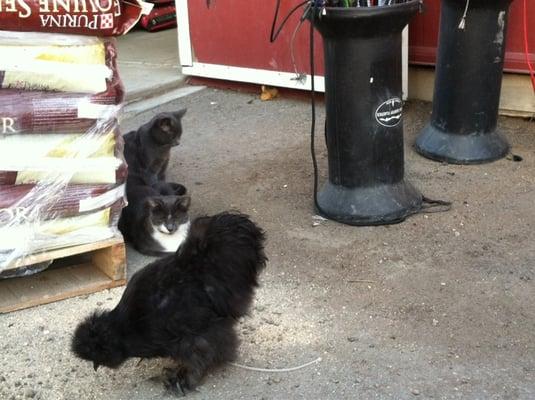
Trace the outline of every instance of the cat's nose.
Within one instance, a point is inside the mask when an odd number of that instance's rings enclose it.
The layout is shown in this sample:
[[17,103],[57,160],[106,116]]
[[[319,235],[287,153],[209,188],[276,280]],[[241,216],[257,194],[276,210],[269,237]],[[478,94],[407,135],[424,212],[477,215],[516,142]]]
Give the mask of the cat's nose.
[[177,229],[177,225],[174,223],[168,223],[165,225],[167,229],[169,232],[170,233],[174,233]]

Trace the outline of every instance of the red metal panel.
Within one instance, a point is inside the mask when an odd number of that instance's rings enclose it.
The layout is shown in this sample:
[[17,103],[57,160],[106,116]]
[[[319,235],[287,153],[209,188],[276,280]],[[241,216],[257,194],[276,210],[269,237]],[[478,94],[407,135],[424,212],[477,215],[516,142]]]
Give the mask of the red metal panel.
[[[434,65],[436,58],[436,52],[440,11],[440,0],[427,0],[425,3],[425,13],[417,16],[411,24],[410,29],[410,38],[409,59],[411,63],[415,64]],[[528,67],[525,60],[524,43],[523,8],[523,0],[515,0],[511,6],[508,26],[506,54],[504,67],[507,71],[520,72],[528,72]],[[535,64],[535,2],[528,0],[528,38],[530,53],[530,58],[533,64]]]
[[[514,71],[528,71],[528,67],[525,60],[524,39],[523,10],[523,0],[515,0],[511,6],[511,10],[508,29],[507,48],[505,63],[505,68]],[[527,6],[528,40],[530,55],[529,55],[532,65],[535,65],[535,2],[532,0],[527,0]]]
[[429,0],[425,2],[424,13],[417,15],[410,25],[409,30],[409,62],[417,64],[434,65],[436,58],[436,51],[438,39],[440,8],[440,0]]
[[[291,37],[301,15],[300,11],[291,17],[281,35],[275,43],[269,43],[269,35],[274,12],[275,0],[265,1],[211,0],[211,7],[207,7],[206,0],[188,0],[190,31],[194,58],[197,62],[288,72],[294,72],[290,51]],[[435,64],[440,10],[440,0],[425,0],[426,13],[416,17],[410,25],[410,39],[409,58],[411,63],[431,65]],[[515,0],[512,5],[509,21],[505,70],[527,72],[527,65],[525,61],[523,31],[523,0]],[[295,59],[298,72],[309,73],[309,45],[308,36],[309,22],[304,22],[296,37],[294,44]],[[535,65],[535,2],[528,0],[528,24],[531,59]],[[316,33],[316,48],[315,57],[318,75],[323,75],[323,54],[321,37]],[[282,0],[279,22],[293,6],[298,4],[301,0]]]
[[[290,45],[292,34],[299,21],[303,11],[298,11],[291,17],[283,31],[275,43],[270,43],[269,38],[272,20],[274,15],[275,0],[267,1],[211,0],[211,7],[207,7],[206,0],[188,0],[190,30],[194,61],[198,62],[288,72],[295,72],[292,64]],[[309,73],[309,22],[305,21],[297,35],[294,44],[294,50],[297,68],[299,73]],[[315,51],[316,68],[316,74],[323,75],[323,50],[321,46],[322,41],[320,35],[316,33],[315,40],[317,44]],[[302,0],[282,0],[281,9],[279,15],[279,22],[293,6],[299,4]]]

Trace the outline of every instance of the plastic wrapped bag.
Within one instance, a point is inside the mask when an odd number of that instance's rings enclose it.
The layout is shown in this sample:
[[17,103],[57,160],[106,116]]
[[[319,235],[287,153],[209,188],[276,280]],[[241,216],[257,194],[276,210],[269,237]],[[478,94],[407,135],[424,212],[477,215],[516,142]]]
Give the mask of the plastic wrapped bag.
[[[0,84],[0,88],[11,89],[75,92],[94,94],[108,91],[108,85],[113,84],[113,76],[116,71],[116,57],[111,40],[102,40],[90,37],[75,37],[69,42],[66,38],[62,38],[61,42],[47,45],[42,41],[33,41],[29,39],[25,42],[19,37],[25,35],[19,33],[14,37],[12,32],[0,32]],[[47,38],[54,39],[52,35]]]
[[[100,128],[103,130],[97,134],[78,133],[66,134],[39,134],[27,135],[23,134],[5,135],[0,140],[0,184],[36,184],[51,174],[58,173],[66,169],[70,172],[69,184],[110,184],[123,182],[125,177],[124,160],[122,156],[123,146],[122,137],[114,133],[114,131],[106,133],[106,128]],[[24,149],[26,157],[20,157],[19,149]]]
[[[28,134],[34,133],[61,132],[84,132],[92,127],[98,119],[111,115],[118,111],[114,109],[124,101],[125,92],[117,68],[117,54],[114,41],[109,39],[104,40],[82,37],[73,37],[69,40],[63,40],[63,35],[57,35],[61,39],[57,42],[72,46],[78,43],[102,43],[105,50],[105,63],[113,72],[111,79],[106,79],[106,91],[89,96],[82,93],[63,93],[59,97],[57,93],[44,91],[31,91],[7,89],[0,90],[0,134],[15,134],[21,132]],[[50,40],[55,39],[56,35],[21,34],[17,33],[19,39],[9,41],[14,46],[16,42],[26,46],[30,39],[22,40],[19,36],[44,36]],[[43,43],[43,39],[35,38],[34,43]],[[0,31],[0,37],[7,33]]]
[[[16,156],[0,160],[1,168],[11,170],[6,173],[17,176],[14,180],[2,183],[2,174],[0,171],[0,271],[8,268],[28,255],[58,248],[105,240],[117,235],[117,224],[121,209],[125,205],[124,196],[124,184],[126,171],[122,157],[122,144],[115,145],[115,135],[110,136],[108,129],[98,125],[83,134],[60,134],[61,137],[70,137],[68,148],[52,150],[58,152],[57,157],[39,158],[35,151],[29,151],[30,159],[24,158],[24,141],[20,141],[19,163]],[[26,135],[20,134],[0,137],[0,149],[6,148],[13,152],[17,149],[18,141],[13,142],[12,138],[20,138]],[[37,148],[39,143],[50,145],[48,141],[33,140]],[[3,147],[6,140],[12,142],[9,146]],[[105,181],[109,185],[94,185]],[[98,142],[105,143],[104,147],[97,146]],[[105,153],[112,150],[113,157]],[[36,134],[25,136],[32,139]],[[54,163],[48,163],[48,159],[53,159]],[[100,157],[100,152],[104,152],[104,157]],[[56,133],[49,136],[56,137]]]
[[[43,220],[58,218],[72,217],[78,215],[124,204],[123,200],[124,198],[125,188],[124,184],[112,185],[74,185],[70,184],[65,187],[62,197],[55,201],[45,205],[41,210],[41,216]],[[14,204],[20,204],[21,200],[31,195],[31,191],[35,188],[35,185],[21,184],[23,185],[0,185],[0,209],[6,210],[9,209],[14,212],[15,209]]]
[[139,0],[6,0],[0,0],[0,29],[5,30],[29,32],[44,32],[63,33],[96,36],[116,36],[125,34],[134,27],[142,15],[147,14],[152,9],[152,5]]
[[[46,266],[18,268],[26,256],[55,249],[106,240],[118,234],[117,225],[121,210],[125,204],[124,185],[127,170],[123,155],[124,144],[118,128],[118,117],[124,92],[115,64],[116,52],[113,40],[75,37],[70,41],[61,35],[43,35],[28,52],[32,57],[22,58],[20,68],[30,68],[35,57],[60,59],[78,67],[77,60],[87,61],[87,57],[95,57],[114,73],[104,80],[103,92],[91,94],[68,92],[13,90],[0,89],[0,278],[18,276],[40,271]],[[20,33],[18,40],[21,44],[30,40]],[[73,46],[94,46],[79,49]],[[66,52],[60,47],[72,47]]]

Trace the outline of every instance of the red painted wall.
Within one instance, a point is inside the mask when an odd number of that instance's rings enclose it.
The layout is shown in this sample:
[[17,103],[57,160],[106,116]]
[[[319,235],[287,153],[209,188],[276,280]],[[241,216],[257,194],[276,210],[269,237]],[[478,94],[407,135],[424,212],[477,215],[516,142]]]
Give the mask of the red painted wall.
[[[190,28],[194,59],[199,62],[289,72],[294,72],[291,60],[290,49],[291,35],[303,12],[297,12],[292,17],[275,43],[269,43],[269,36],[276,0],[211,0],[212,5],[208,9],[206,0],[188,0]],[[437,44],[440,0],[425,0],[426,12],[416,17],[410,25],[410,44],[409,57],[412,64],[434,64]],[[527,66],[524,59],[522,13],[522,0],[515,0],[512,5],[509,22],[505,68],[510,71],[527,71]],[[294,45],[295,56],[298,72],[309,73],[309,23],[305,21],[296,37]],[[528,0],[529,13],[528,17],[531,58],[535,65],[535,1]],[[323,53],[320,35],[316,33],[316,50],[315,55],[317,74],[323,75]],[[298,4],[301,0],[281,0],[281,9],[279,15],[279,22],[293,6]]]
[[[190,29],[194,60],[200,62],[288,72],[294,72],[291,60],[290,48],[291,36],[303,12],[297,11],[290,19],[276,42],[270,44],[269,39],[271,25],[274,14],[275,0],[211,0],[211,6],[207,9],[206,0],[188,0]],[[296,64],[299,72],[309,73],[309,22],[305,21],[297,35],[294,45]],[[321,36],[315,32],[316,54],[316,73],[323,75],[323,60],[321,42]],[[284,17],[293,6],[299,4],[302,0],[282,0],[279,16]]]
[[[438,37],[440,10],[440,0],[425,0],[425,13],[418,15],[413,21],[410,26],[410,41],[409,58],[411,63],[416,64],[433,65],[435,62]],[[511,5],[508,25],[506,54],[504,67],[506,71],[521,72],[528,72],[528,67],[525,60],[524,43],[523,18],[523,0],[515,0]],[[528,37],[530,56],[533,65],[535,65],[535,1],[528,0]]]

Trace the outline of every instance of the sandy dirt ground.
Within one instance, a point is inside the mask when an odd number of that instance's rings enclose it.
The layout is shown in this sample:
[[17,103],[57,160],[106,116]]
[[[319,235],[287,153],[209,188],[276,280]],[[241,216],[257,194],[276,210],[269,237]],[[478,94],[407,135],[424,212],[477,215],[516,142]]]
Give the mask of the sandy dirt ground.
[[[535,123],[519,119],[500,118],[500,125],[523,162],[506,159],[482,166],[454,166],[429,161],[416,154],[412,148],[415,137],[430,116],[430,104],[414,102],[405,107],[406,177],[428,197],[451,200],[454,208],[446,213],[413,216],[403,223],[391,226],[354,228],[329,221],[314,225],[312,201],[312,171],[309,153],[310,108],[307,102],[288,98],[262,103],[257,95],[207,89],[154,110],[127,118],[122,124],[125,132],[161,111],[187,106],[182,144],[174,149],[168,177],[186,184],[193,196],[192,214],[208,214],[235,208],[247,213],[268,232],[267,253],[270,259],[250,315],[237,324],[242,340],[239,363],[264,368],[288,368],[321,358],[317,363],[293,372],[265,373],[229,366],[208,376],[190,399],[487,399],[535,399]],[[169,363],[164,360],[130,361],[117,370],[102,369],[95,373],[89,363],[75,359],[68,349],[75,324],[95,308],[113,308],[124,290],[120,288],[0,316],[0,399],[69,399],[144,400],[169,398],[160,383],[152,379]],[[129,274],[152,260],[128,249]],[[323,181],[326,174],[326,152],[318,129],[318,153]],[[317,126],[323,126],[322,104]]]

